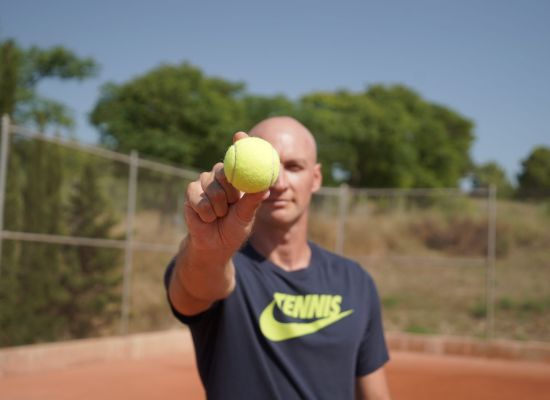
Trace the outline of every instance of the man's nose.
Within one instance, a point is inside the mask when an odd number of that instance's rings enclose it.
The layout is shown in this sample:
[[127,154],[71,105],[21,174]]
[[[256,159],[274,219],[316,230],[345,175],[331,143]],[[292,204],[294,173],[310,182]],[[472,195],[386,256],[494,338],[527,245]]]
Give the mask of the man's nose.
[[286,190],[288,183],[288,181],[285,169],[283,165],[281,165],[280,168],[278,177],[274,184],[270,188],[277,191],[282,191]]

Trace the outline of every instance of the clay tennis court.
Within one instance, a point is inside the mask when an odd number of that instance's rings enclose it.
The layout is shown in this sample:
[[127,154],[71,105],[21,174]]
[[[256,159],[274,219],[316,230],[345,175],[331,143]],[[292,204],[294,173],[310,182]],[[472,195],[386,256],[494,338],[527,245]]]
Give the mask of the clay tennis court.
[[[60,400],[69,399],[89,400],[94,399],[157,399],[170,400],[181,399],[192,400],[205,399],[195,367],[192,353],[187,342],[183,351],[179,348],[171,354],[149,355],[141,349],[137,358],[135,353],[131,356],[105,361],[98,353],[96,361],[90,360],[74,364],[69,367],[42,371],[38,367],[35,371],[22,373],[7,373],[0,380],[0,398],[4,400],[52,399]],[[449,400],[462,399],[481,400],[500,399],[550,399],[550,364],[543,362],[500,360],[474,357],[439,355],[402,351],[392,351],[392,359],[386,368],[393,399],[445,399]],[[45,358],[52,355],[41,353]],[[37,353],[29,358],[38,357]]]

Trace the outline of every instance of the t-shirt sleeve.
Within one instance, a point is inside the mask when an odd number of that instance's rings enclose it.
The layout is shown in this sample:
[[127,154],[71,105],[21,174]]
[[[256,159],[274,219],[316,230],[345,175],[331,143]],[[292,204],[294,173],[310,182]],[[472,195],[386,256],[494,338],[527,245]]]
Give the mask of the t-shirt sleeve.
[[172,312],[176,319],[183,323],[183,324],[190,325],[201,320],[205,315],[214,311],[217,307],[218,302],[216,302],[207,310],[203,312],[196,315],[189,316],[183,314],[176,310],[172,303],[170,298],[168,289],[175,265],[175,258],[173,258],[168,265],[165,272],[164,277],[164,284],[166,292],[167,301]]
[[356,376],[363,376],[371,373],[384,365],[389,360],[389,356],[384,334],[380,302],[375,283],[369,275],[367,275],[367,285],[366,289],[368,294],[369,314],[369,318],[359,350],[356,367]]

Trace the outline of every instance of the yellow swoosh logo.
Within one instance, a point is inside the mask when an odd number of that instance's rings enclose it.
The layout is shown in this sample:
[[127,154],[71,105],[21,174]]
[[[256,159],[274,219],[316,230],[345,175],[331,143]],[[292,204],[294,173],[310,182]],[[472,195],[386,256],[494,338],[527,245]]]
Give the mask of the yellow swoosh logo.
[[349,310],[310,322],[306,323],[292,322],[285,323],[277,321],[274,317],[275,299],[266,307],[260,316],[259,321],[260,329],[266,338],[272,341],[282,341],[308,335],[316,332],[334,323],[351,314],[354,310]]

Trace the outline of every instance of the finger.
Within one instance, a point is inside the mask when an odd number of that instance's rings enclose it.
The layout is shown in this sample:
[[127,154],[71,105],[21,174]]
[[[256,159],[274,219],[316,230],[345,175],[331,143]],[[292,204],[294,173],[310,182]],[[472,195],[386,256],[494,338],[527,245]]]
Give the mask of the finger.
[[217,217],[222,217],[226,215],[228,211],[228,201],[225,190],[221,185],[215,178],[215,173],[203,173],[200,178],[202,188],[214,212]]
[[187,228],[191,231],[193,227],[199,227],[200,225],[204,225],[204,221],[203,221],[192,207],[187,201],[184,205],[184,217]]
[[256,211],[264,200],[268,198],[270,193],[268,189],[266,191],[255,193],[245,193],[241,199],[234,205],[235,214],[239,221],[244,224],[248,224],[252,222]]
[[222,163],[218,163],[214,168],[215,179],[218,183],[223,189],[225,193],[228,204],[233,204],[239,200],[241,196],[241,192],[228,182]]
[[200,219],[204,222],[208,223],[212,222],[216,219],[216,215],[212,206],[208,198],[204,192],[201,185],[200,181],[195,181],[188,185],[186,193],[186,204],[193,209]]
[[246,133],[242,131],[239,131],[233,135],[233,143],[234,143],[239,140],[249,137],[250,136]]

